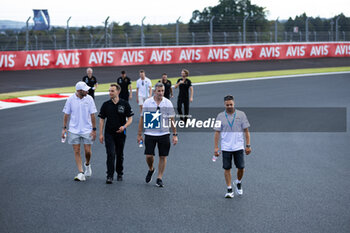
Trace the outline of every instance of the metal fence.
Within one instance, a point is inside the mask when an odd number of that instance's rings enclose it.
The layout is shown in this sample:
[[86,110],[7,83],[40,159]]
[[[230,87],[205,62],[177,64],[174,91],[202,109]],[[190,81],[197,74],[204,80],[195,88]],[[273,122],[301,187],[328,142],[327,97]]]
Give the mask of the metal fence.
[[[83,32],[77,28],[69,28],[67,20],[67,27],[48,31],[42,31],[38,33],[31,32],[28,27],[21,32],[8,34],[4,33],[0,33],[0,51],[40,50],[63,49],[98,48],[119,47],[158,46],[196,45],[221,44],[263,43],[302,42],[344,41],[350,40],[350,31],[340,31],[337,26],[328,31],[308,31],[308,27],[303,31],[293,32],[281,31],[276,24],[272,26],[270,31],[260,32],[246,30],[245,21],[239,31],[215,32],[212,23],[206,32],[186,32],[179,30],[178,23],[174,24],[174,33],[146,33],[143,24],[130,33],[113,32],[112,27],[108,26],[106,19],[105,27],[96,28],[92,34],[87,31]],[[60,29],[60,33],[56,32]]]

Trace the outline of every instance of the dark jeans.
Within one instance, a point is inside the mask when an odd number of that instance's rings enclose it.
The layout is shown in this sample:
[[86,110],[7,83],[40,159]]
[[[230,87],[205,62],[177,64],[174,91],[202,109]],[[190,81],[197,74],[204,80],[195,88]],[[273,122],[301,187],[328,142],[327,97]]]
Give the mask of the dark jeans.
[[179,115],[183,115],[182,109],[182,105],[184,105],[184,115],[187,115],[184,117],[180,117],[181,120],[184,120],[185,124],[186,122],[188,117],[187,116],[189,113],[189,98],[178,98],[177,105],[177,110]]
[[107,157],[107,162],[106,160],[107,168],[107,177],[109,177],[113,178],[114,172],[114,168],[118,175],[123,175],[123,164],[124,156],[123,152],[125,143],[126,135],[123,133],[119,133],[111,134],[107,132],[105,132],[105,142]]

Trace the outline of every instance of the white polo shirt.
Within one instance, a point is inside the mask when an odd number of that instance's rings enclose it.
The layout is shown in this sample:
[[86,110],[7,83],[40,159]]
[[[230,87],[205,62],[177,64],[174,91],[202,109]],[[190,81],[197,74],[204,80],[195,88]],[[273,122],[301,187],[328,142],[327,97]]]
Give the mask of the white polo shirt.
[[220,132],[221,140],[221,151],[236,151],[244,149],[244,129],[251,127],[250,126],[246,114],[242,111],[235,109],[235,114],[226,114],[225,111],[218,114],[216,121],[221,121],[221,127],[214,127],[214,130]]
[[150,97],[149,96],[149,88],[153,87],[152,86],[151,80],[148,78],[146,76],[144,80],[143,80],[140,78],[138,79],[136,83],[136,87],[138,88],[138,96],[146,98]]
[[91,114],[93,114],[97,112],[97,111],[94,100],[93,99],[90,95],[87,95],[81,99],[75,93],[75,94],[74,94],[68,98],[63,109],[63,112],[70,115],[69,128],[69,132],[76,134],[86,134],[91,133],[92,129]]
[[175,116],[175,112],[171,101],[164,97],[163,98],[159,105],[157,105],[156,100],[155,102],[154,97],[150,98],[144,101],[142,114],[143,118],[145,116],[145,112],[157,112],[157,108],[159,107],[159,112],[161,115],[159,116],[159,120],[162,126],[158,129],[151,129],[145,128],[145,132],[144,133],[145,135],[156,136],[160,136],[168,134],[170,134],[169,128],[171,127],[169,123],[170,119],[170,118]]

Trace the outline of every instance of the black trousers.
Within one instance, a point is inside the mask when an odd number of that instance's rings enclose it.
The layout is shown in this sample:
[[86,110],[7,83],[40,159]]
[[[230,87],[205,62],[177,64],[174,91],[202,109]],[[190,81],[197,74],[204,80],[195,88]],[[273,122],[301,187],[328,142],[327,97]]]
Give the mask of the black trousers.
[[91,87],[88,92],[88,93],[94,100],[95,96],[94,93],[95,95],[95,90],[91,90],[93,89]]
[[125,143],[126,135],[123,133],[117,133],[111,134],[107,132],[105,132],[105,144],[107,156],[107,162],[106,160],[107,170],[107,177],[109,177],[113,178],[114,173],[114,169],[116,171],[118,175],[123,175],[123,164],[124,156],[123,152]]
[[124,95],[119,94],[119,98],[120,98],[128,102],[129,102],[129,93],[125,94],[122,94]]
[[184,120],[185,124],[188,118],[187,115],[190,115],[189,114],[189,98],[178,98],[177,105],[177,110],[179,115],[183,115],[182,109],[182,105],[184,105],[184,115],[186,115],[185,117],[180,117],[181,120]]

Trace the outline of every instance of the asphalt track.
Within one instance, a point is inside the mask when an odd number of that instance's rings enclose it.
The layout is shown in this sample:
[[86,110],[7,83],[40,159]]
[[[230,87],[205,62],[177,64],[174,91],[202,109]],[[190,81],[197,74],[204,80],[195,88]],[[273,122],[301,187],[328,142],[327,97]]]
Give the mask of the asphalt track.
[[[170,78],[180,76],[182,67],[190,70],[190,76],[233,73],[259,71],[281,70],[290,69],[313,68],[349,66],[350,62],[350,58],[319,58],[317,59],[304,59],[282,60],[258,61],[238,62],[216,63],[194,63],[182,64],[137,66],[103,67],[98,67],[94,68],[94,73],[99,83],[107,83],[116,82],[117,77],[119,77],[122,70],[126,70],[129,77],[133,80],[137,80],[139,70],[144,69],[148,77],[152,79],[160,78],[165,71]],[[79,68],[75,69],[57,69],[37,70],[15,71],[0,71],[0,93],[5,93],[17,91],[34,90],[49,88],[72,86],[86,75],[86,68]]]
[[[221,161],[212,162],[213,142],[213,133],[184,133],[179,135],[179,145],[172,146],[164,178],[165,188],[161,189],[144,182],[147,169],[142,149],[138,148],[136,142],[136,119],[129,129],[125,150],[125,172],[124,181],[105,185],[105,147],[99,143],[94,144],[92,162],[93,176],[84,183],[73,182],[73,178],[77,173],[71,146],[61,143],[59,137],[62,124],[62,109],[65,101],[54,102],[0,111],[1,122],[0,147],[0,232],[44,232],[233,232],[350,232],[350,199],[349,118],[347,118],[347,131],[338,133],[252,133],[252,154],[246,157],[246,173],[243,181],[244,195],[230,200],[223,197],[226,190]],[[194,102],[190,107],[216,107],[222,105],[223,94],[230,93],[235,94],[237,107],[346,107],[349,116],[350,102],[350,74],[291,78],[196,86]],[[97,108],[109,97],[101,96],[96,98]],[[131,105],[137,111],[134,99]]]

